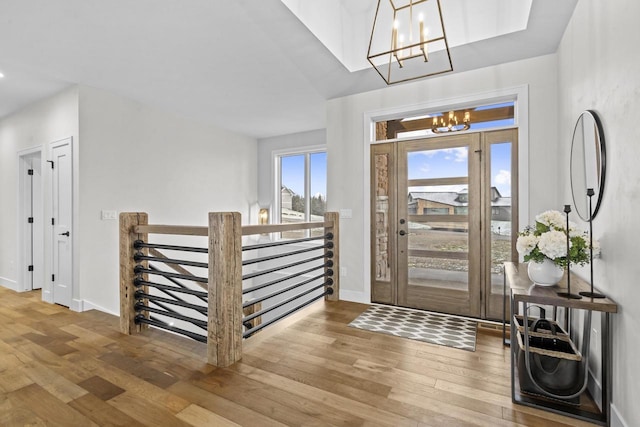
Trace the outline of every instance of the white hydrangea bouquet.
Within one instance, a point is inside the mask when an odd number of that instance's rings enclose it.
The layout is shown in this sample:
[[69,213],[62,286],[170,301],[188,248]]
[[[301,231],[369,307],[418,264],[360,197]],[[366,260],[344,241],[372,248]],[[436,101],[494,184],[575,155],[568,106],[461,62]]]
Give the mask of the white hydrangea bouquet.
[[[519,253],[523,255],[525,261],[532,261],[541,264],[546,257],[559,267],[566,268],[567,264],[567,231],[569,234],[569,261],[573,264],[584,265],[590,262],[589,243],[588,233],[577,230],[576,225],[570,222],[568,232],[566,228],[566,216],[558,211],[550,210],[536,216],[535,226],[528,226],[520,233],[516,243],[516,247]],[[599,243],[593,239],[593,257],[598,256],[600,249]]]

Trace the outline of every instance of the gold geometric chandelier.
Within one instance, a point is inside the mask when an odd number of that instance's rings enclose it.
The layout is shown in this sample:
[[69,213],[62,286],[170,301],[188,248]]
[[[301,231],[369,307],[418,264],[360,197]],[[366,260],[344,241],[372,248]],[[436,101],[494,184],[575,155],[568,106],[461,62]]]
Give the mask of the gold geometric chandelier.
[[446,121],[444,115],[439,117],[433,117],[433,123],[431,129],[432,133],[442,133],[460,131],[468,130],[470,127],[470,114],[467,110],[464,114],[463,119],[461,123],[459,123],[458,119],[454,112],[455,111],[449,111]]
[[440,0],[378,0],[378,4],[371,35],[367,58],[372,65],[388,85],[453,71],[452,63],[441,13]]

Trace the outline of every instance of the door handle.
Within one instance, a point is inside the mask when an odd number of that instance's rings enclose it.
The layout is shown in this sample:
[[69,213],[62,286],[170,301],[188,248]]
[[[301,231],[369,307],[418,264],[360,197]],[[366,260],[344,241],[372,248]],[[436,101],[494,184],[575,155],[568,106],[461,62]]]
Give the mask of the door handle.
[[406,235],[406,232],[403,230],[401,230],[398,232],[400,236],[402,236]]
[[67,231],[63,233],[59,233],[59,235],[63,235],[68,237],[69,235],[70,237],[70,233],[71,232]]

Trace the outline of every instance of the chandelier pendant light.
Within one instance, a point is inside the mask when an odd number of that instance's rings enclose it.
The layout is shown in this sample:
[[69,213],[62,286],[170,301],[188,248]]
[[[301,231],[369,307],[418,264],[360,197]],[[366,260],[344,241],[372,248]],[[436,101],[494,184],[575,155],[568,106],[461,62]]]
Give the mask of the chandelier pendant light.
[[378,0],[376,12],[370,40],[367,58],[371,64],[388,85],[453,71],[452,63],[442,17],[440,0]]
[[459,122],[457,117],[454,111],[450,111],[447,116],[446,121],[444,116],[436,117],[433,118],[433,123],[431,129],[432,133],[443,133],[461,131],[468,130],[470,127],[470,114],[468,111],[464,113],[463,119],[461,123]]

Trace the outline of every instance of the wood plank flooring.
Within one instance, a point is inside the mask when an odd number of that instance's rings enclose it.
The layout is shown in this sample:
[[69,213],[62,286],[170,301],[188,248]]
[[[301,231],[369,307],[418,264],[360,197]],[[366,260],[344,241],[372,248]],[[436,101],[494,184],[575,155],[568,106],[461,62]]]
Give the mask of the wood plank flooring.
[[242,361],[222,370],[206,364],[206,347],[200,343],[155,330],[132,336],[120,335],[118,318],[96,311],[77,313],[61,307],[40,302],[40,292],[18,293],[0,287],[0,426],[357,426],[586,426],[590,424],[510,403],[509,353],[497,335],[479,333],[476,352],[469,352],[350,328],[346,325],[366,309],[365,305],[343,302],[319,302],[294,320],[256,335],[247,341]]

